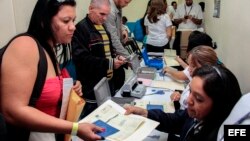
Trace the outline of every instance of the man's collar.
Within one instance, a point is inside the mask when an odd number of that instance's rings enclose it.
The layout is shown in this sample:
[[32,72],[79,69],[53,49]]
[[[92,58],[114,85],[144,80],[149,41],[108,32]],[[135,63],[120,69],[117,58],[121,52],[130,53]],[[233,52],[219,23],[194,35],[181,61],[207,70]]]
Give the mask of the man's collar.
[[114,4],[114,0],[110,0],[111,7],[115,9],[114,10],[115,13],[119,13],[120,11],[117,7],[115,3]]

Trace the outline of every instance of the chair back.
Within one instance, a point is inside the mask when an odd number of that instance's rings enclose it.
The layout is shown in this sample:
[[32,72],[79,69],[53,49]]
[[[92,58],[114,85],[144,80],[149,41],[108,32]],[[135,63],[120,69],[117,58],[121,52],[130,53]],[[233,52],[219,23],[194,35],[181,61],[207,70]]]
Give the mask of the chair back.
[[140,19],[136,21],[134,31],[133,30],[135,40],[141,42],[143,42],[144,36],[145,36],[143,32],[143,28],[141,24],[141,22],[144,22],[142,20],[144,19]]
[[249,104],[250,98],[250,93],[246,93],[248,94],[243,95],[240,99],[236,104],[227,118],[223,123],[220,128],[218,133],[217,140],[218,141],[223,141],[224,139],[224,125],[250,125],[250,102]]

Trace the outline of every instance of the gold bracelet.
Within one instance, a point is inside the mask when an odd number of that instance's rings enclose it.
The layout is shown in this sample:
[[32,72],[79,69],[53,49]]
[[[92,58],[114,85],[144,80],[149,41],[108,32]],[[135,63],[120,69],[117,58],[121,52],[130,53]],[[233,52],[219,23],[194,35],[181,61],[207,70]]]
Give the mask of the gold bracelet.
[[75,122],[74,121],[72,128],[71,135],[76,136],[77,134],[78,129],[79,125],[79,123]]

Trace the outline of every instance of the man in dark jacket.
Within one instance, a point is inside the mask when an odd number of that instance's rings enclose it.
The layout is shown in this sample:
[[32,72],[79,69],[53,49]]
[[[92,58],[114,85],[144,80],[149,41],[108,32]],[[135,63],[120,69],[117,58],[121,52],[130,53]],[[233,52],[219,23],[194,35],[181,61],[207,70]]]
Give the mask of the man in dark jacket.
[[114,84],[114,80],[117,83],[119,76],[116,74],[123,68],[119,67],[125,63],[125,57],[117,55],[115,50],[111,43],[110,35],[105,28],[103,24],[107,17],[110,12],[110,4],[109,0],[91,0],[89,8],[89,14],[82,20],[77,24],[72,43],[73,53],[73,60],[76,66],[77,79],[81,81],[83,88],[83,96],[87,102],[84,108],[81,118],[87,115],[91,112],[97,107],[96,100],[93,89],[96,84],[104,77],[108,77],[110,84],[111,92],[114,96],[116,90],[120,88]]

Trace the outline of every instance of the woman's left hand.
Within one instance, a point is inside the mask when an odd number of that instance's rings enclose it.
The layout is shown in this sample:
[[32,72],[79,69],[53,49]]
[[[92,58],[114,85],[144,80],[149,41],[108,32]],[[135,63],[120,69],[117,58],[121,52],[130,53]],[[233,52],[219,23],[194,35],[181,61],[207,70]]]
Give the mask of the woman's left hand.
[[81,82],[77,80],[74,86],[73,85],[73,90],[80,96],[84,95],[83,94],[82,91],[82,87]]

